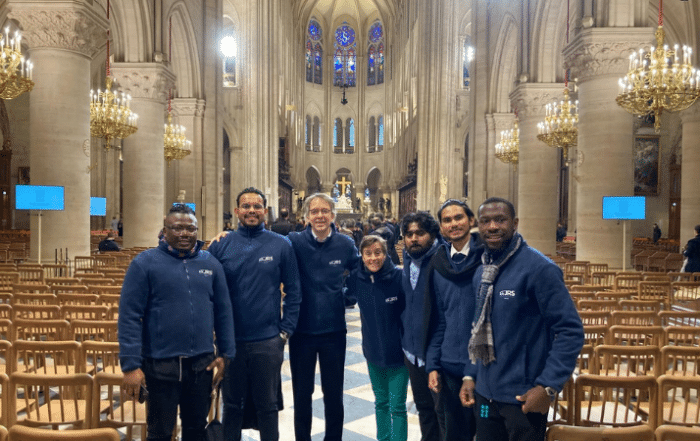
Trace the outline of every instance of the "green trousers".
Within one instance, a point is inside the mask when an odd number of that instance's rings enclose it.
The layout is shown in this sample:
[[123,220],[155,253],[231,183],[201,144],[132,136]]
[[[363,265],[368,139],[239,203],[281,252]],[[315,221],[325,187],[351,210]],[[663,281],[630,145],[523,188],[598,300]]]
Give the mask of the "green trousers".
[[373,391],[375,396],[375,409],[377,428],[377,441],[406,441],[408,428],[406,403],[407,391],[409,376],[407,368],[403,366],[392,368],[383,368],[368,362],[368,369]]

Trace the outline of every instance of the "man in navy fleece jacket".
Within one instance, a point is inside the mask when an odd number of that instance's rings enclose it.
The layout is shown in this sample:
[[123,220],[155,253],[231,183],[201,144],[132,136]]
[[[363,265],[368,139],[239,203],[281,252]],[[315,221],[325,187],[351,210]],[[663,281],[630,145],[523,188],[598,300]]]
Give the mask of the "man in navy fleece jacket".
[[[174,206],[164,220],[164,235],[158,247],[144,251],[133,260],[126,274],[121,293],[118,324],[121,368],[124,373],[124,388],[128,398],[137,398],[142,385],[149,390],[147,422],[148,440],[170,440],[177,416],[178,404],[182,423],[182,439],[186,441],[203,440],[210,400],[213,370],[217,368],[217,381],[223,375],[224,359],[235,356],[235,345],[231,305],[222,267],[207,251],[200,251],[203,242],[197,240],[197,221],[193,211],[185,205],[179,204]],[[214,334],[215,330],[218,354],[214,354]]]
[[343,389],[346,336],[345,309],[343,291],[344,274],[354,269],[360,259],[354,240],[343,234],[339,234],[332,223],[335,218],[335,203],[327,194],[315,193],[307,198],[304,205],[304,213],[309,225],[304,231],[291,233],[288,237],[292,242],[298,261],[301,276],[302,300],[297,331],[291,339],[289,348],[295,411],[294,416],[296,441],[311,441],[312,399],[316,363],[318,359],[324,396],[325,419],[326,425],[324,441],[341,441],[344,415],[343,402]]
[[[223,420],[225,439],[239,441],[241,437],[245,400],[251,387],[253,401],[256,409],[261,441],[275,441],[279,439],[278,420],[280,383],[285,343],[296,327],[299,314],[300,292],[297,261],[288,238],[264,229],[263,221],[267,213],[266,199],[263,193],[254,188],[246,188],[238,196],[235,212],[239,219],[239,228],[210,245],[208,251],[223,264],[234,312],[236,331],[237,355],[227,368],[223,386],[224,408]],[[280,284],[284,285],[285,296],[280,317],[281,294]]]

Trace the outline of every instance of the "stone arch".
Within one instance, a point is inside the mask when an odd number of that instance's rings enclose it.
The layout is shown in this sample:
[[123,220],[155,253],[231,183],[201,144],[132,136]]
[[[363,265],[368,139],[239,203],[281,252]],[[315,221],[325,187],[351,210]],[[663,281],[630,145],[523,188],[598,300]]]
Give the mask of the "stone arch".
[[503,24],[499,33],[493,67],[491,73],[492,83],[499,86],[491,88],[492,92],[491,103],[492,107],[498,112],[510,112],[511,108],[509,95],[512,90],[516,79],[517,71],[517,65],[518,31],[517,24],[515,19],[512,15],[508,15],[504,20]]
[[[198,54],[196,34],[187,7],[184,1],[179,1],[172,6],[167,16],[172,18],[172,22],[173,26],[172,33],[173,42],[172,47],[172,58],[171,63],[173,71],[176,76],[176,84],[177,96],[182,97],[202,97],[200,72],[201,70],[199,52]],[[165,45],[167,49],[167,36]]]
[[306,174],[306,188],[307,196],[312,194],[318,192],[322,191],[322,184],[321,175],[319,171],[316,167],[312,165],[307,169]]
[[111,2],[110,22],[113,44],[114,61],[135,62],[151,62],[154,45],[154,26],[152,14],[152,3],[141,0],[123,0],[119,2]]

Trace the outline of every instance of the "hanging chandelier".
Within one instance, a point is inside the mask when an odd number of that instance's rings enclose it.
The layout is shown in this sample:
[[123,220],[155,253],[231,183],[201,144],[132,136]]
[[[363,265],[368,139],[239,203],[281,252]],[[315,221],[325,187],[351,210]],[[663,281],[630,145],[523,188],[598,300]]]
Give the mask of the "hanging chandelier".
[[513,128],[501,131],[501,140],[495,147],[495,155],[498,159],[507,164],[511,162],[514,166],[514,170],[517,170],[519,151],[519,123],[517,117],[514,121]]
[[170,99],[169,99],[167,123],[164,126],[164,155],[169,167],[172,160],[179,160],[184,158],[191,153],[191,141],[186,139],[185,131],[185,127],[177,124],[173,124],[171,110]]
[[[131,95],[115,93],[111,90],[113,81],[110,75],[110,53],[109,32],[108,28],[107,36],[106,79],[106,86],[105,90],[90,91],[90,132],[93,137],[105,139],[105,149],[110,150],[112,139],[124,139],[137,131],[137,125],[138,115],[134,114],[130,108]],[[107,20],[109,21],[110,2],[107,0]]]
[[654,127],[656,132],[660,132],[660,117],[663,111],[672,112],[685,110],[695,102],[700,94],[699,84],[700,74],[691,64],[692,48],[683,45],[681,54],[679,45],[676,44],[672,50],[664,44],[665,32],[663,28],[663,1],[659,0],[659,10],[658,27],[655,33],[656,41],[656,47],[652,47],[647,50],[643,48],[629,56],[629,70],[625,77],[618,80],[621,90],[616,99],[617,104],[632,114],[643,116],[654,114]]
[[0,98],[5,99],[13,99],[20,95],[33,89],[34,83],[32,80],[33,67],[32,63],[27,60],[22,56],[21,47],[21,36],[19,32],[15,32],[14,37],[10,39],[9,28],[5,28],[4,34],[0,34]]
[[563,159],[568,163],[568,153],[569,149],[577,145],[578,127],[578,101],[572,103],[569,97],[568,78],[568,73],[567,71],[563,99],[559,102],[548,103],[545,108],[545,120],[537,124],[538,132],[537,138],[549,146],[563,149]]

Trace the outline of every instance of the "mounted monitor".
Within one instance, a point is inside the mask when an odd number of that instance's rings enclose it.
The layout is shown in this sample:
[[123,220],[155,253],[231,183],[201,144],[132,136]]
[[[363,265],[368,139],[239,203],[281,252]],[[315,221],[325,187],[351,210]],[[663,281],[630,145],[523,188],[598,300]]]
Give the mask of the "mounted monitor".
[[106,216],[106,197],[90,197],[90,216]]
[[602,200],[602,219],[609,219],[634,220],[642,220],[646,218],[645,207],[645,197],[639,196],[604,196]]
[[60,211],[65,209],[64,186],[49,186],[27,185],[16,185],[15,189],[15,209],[20,210],[49,210]]
[[[196,213],[196,204],[194,203],[182,203],[185,205],[189,207]],[[177,202],[175,203],[173,203],[173,205],[177,205],[181,203]]]

